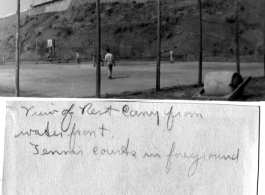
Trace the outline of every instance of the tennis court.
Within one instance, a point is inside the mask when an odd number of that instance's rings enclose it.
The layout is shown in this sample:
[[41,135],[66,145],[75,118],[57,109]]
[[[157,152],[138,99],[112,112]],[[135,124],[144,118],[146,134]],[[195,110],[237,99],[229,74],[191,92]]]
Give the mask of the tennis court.
[[[85,62],[80,65],[74,64],[38,64],[22,62],[20,69],[20,96],[25,97],[55,97],[82,98],[95,96],[96,86],[96,69],[92,63]],[[116,67],[114,67],[112,80],[107,79],[107,67],[101,67],[101,95],[107,94],[118,93],[128,91],[138,91],[155,88],[156,80],[156,62],[148,61],[118,61]],[[173,65],[168,62],[161,62],[161,88],[182,85],[196,84],[198,79],[198,62],[175,62]],[[0,96],[14,96],[15,86],[15,67],[14,63],[9,63],[4,65],[0,65]],[[203,78],[206,73],[214,71],[236,71],[236,63],[212,62],[203,62]],[[263,76],[264,72],[262,63],[241,63],[241,73],[243,77],[250,76],[254,77]]]

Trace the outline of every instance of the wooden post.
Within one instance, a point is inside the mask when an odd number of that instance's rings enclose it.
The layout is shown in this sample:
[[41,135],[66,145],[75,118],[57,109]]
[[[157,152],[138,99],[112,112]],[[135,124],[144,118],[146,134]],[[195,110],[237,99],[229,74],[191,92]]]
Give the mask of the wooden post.
[[264,71],[264,78],[265,76],[265,2],[263,2],[263,57]]
[[17,24],[16,41],[16,67],[15,84],[15,96],[18,97],[19,97],[20,93],[19,84],[19,73],[20,57],[20,0],[17,0]]
[[56,55],[55,51],[56,51],[55,45],[55,41],[56,40],[52,39],[52,42],[53,46],[52,44],[53,48],[52,46],[53,50],[53,63],[55,61],[55,57]]
[[95,41],[93,39],[93,66],[96,67],[95,56]]
[[36,65],[38,63],[38,59],[37,46],[37,39],[36,41]]
[[100,55],[101,51],[101,37],[100,20],[100,0],[96,0],[96,5],[97,21],[97,57],[96,55],[97,59],[96,76],[96,97],[99,98],[100,98],[100,92],[101,76],[101,72],[100,61],[101,53]]
[[198,0],[199,8],[199,65],[198,80],[198,85],[201,86],[202,86],[202,32],[203,34],[202,29],[202,15],[201,0]]
[[156,78],[156,91],[160,91],[160,70],[161,54],[161,4],[160,0],[157,0],[157,17],[158,21],[157,26],[157,61]]
[[236,25],[235,29],[235,33],[236,47],[236,59],[237,69],[237,73],[241,74],[240,73],[240,55],[239,51],[240,53],[239,48],[239,28],[238,13],[238,3],[237,1],[239,0],[235,0],[235,25]]
[[104,66],[104,61],[103,60],[104,56],[104,52],[102,48],[101,49],[100,57],[101,59],[101,66]]

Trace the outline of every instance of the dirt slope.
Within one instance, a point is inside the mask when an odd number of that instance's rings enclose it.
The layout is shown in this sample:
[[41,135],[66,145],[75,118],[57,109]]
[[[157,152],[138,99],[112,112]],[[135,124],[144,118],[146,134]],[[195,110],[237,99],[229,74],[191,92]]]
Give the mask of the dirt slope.
[[[58,58],[68,59],[74,58],[77,48],[82,54],[84,59],[90,58],[94,48],[95,30],[96,25],[95,4],[87,3],[81,3],[77,0],[72,2],[68,11],[57,13],[51,13],[28,17],[23,15],[21,23],[21,47],[22,59],[35,59],[36,40],[38,43],[38,57],[44,57],[47,51],[46,46],[47,39],[56,39],[56,54]],[[145,58],[156,55],[156,2],[149,2],[147,3],[116,3],[102,4],[101,8],[102,36],[102,47],[110,47],[115,55],[124,58]],[[187,53],[189,60],[193,60],[197,58],[198,48],[198,9],[197,0],[166,0],[162,2],[162,46],[163,56],[168,56],[168,49],[173,49],[175,54],[180,55]],[[203,25],[204,33],[203,40],[204,44],[203,47],[205,60],[233,60],[235,48],[234,39],[234,2],[230,0],[203,0]],[[240,50],[243,60],[260,61],[263,50],[263,46],[262,23],[261,16],[263,8],[262,0],[251,0],[253,1],[242,0],[239,7],[240,11]],[[15,46],[15,17],[0,21],[0,52],[5,51],[10,59],[14,58]]]

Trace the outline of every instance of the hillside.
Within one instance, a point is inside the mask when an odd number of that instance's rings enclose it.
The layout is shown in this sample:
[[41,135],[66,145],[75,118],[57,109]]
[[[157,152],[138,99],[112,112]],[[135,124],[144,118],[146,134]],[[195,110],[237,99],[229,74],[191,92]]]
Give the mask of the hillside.
[[[34,16],[22,16],[21,23],[21,59],[34,60],[35,58],[36,40],[38,43],[38,54],[39,58],[44,57],[46,52],[47,39],[56,39],[56,54],[58,58],[69,59],[74,58],[76,49],[81,51],[84,59],[92,58],[96,24],[95,5],[84,0],[73,0],[68,10],[63,12],[42,14]],[[117,56],[123,58],[145,58],[156,55],[156,2],[138,3],[104,3],[101,7],[102,41],[102,48],[109,46],[116,57]],[[167,57],[169,49],[173,49],[176,55],[188,54],[189,61],[197,58],[198,48],[198,31],[199,25],[197,0],[162,0],[162,47],[163,55]],[[202,6],[203,10],[203,28],[204,32],[203,41],[204,56],[205,60],[224,61],[229,60],[233,60],[235,48],[234,39],[234,28],[235,24],[234,7],[234,2],[230,0],[203,0]],[[262,0],[252,0],[251,3],[246,0],[242,0],[240,6],[240,52],[243,60],[260,61],[263,50],[263,41],[261,13],[263,9],[262,4]],[[0,53],[4,51],[9,59],[14,59],[15,45],[15,17],[0,20]]]

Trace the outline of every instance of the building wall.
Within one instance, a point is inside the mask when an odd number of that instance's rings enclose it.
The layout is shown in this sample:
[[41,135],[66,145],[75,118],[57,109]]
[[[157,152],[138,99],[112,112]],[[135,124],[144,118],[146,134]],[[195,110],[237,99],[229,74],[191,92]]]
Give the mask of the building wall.
[[29,15],[36,15],[45,13],[45,6],[39,6],[41,7],[37,7],[30,10]]
[[[85,3],[95,3],[95,0],[64,0],[60,1],[57,1],[53,3],[44,5],[43,6],[41,5],[35,8],[33,8],[29,11],[29,15],[35,15],[52,12],[58,12],[63,11],[68,9],[71,3],[73,3],[76,5],[82,4]],[[116,2],[123,3],[133,3],[131,2],[140,3],[144,3],[150,1],[156,1],[154,0],[101,0],[101,3],[112,3]],[[50,2],[50,0],[44,0],[40,1],[40,4],[46,2]],[[37,5],[39,4],[35,4],[35,6]]]
[[34,6],[35,6],[45,3],[53,1],[54,0],[34,0]]
[[72,0],[65,0],[57,1],[53,3],[50,3],[45,5],[41,5],[41,3],[43,3],[52,2],[49,0],[44,0],[43,2],[42,0],[40,4],[35,4],[35,6],[38,5],[40,6],[34,7],[30,10],[30,14],[28,15],[36,15],[45,13],[54,12],[58,12],[62,11],[67,10]]
[[62,0],[64,1],[60,1],[53,4],[48,4],[50,5],[45,6],[45,13],[52,12],[57,12],[67,10],[72,0]]
[[[139,3],[143,3],[151,1],[156,1],[154,0],[100,0],[101,3],[112,3],[116,2],[123,3],[133,3],[131,2]],[[74,1],[76,2],[74,3],[79,2],[76,4],[79,4],[87,2],[91,3],[95,3],[95,0],[71,0]]]

